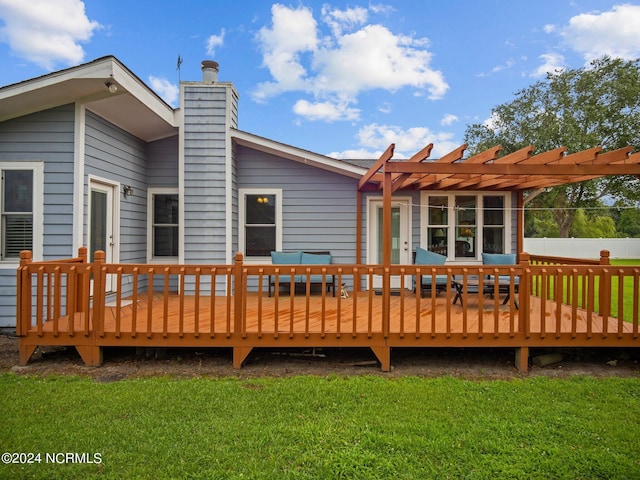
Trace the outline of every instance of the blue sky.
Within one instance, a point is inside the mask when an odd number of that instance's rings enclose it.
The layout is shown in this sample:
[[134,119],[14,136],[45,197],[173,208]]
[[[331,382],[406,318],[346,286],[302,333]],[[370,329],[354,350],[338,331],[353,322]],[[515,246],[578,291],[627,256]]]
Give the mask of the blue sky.
[[[458,0],[321,2],[308,0],[292,2],[195,0],[191,1],[103,0],[0,0],[0,87],[112,54],[176,108],[179,80],[201,80],[200,61],[209,58],[220,63],[219,80],[233,82],[240,94],[239,129],[316,152],[340,158],[377,158],[391,142],[396,144],[396,158],[408,157],[432,141],[435,147],[431,157],[439,157],[462,143],[466,125],[488,121],[492,107],[511,100],[516,92],[560,68],[577,68],[604,54],[630,59],[640,57],[640,3],[599,0]],[[184,59],[179,73],[175,67],[179,54]]]

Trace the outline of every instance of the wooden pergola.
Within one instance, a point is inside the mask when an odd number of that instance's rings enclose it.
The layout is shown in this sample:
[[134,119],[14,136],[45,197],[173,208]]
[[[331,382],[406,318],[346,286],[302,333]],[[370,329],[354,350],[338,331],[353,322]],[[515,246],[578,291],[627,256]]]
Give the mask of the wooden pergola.
[[640,178],[640,152],[631,154],[634,148],[630,146],[604,153],[600,146],[567,155],[567,147],[562,147],[535,155],[533,145],[500,157],[501,146],[494,147],[468,158],[463,158],[467,145],[462,145],[437,160],[429,160],[433,144],[428,145],[407,160],[392,160],[395,145],[391,144],[359,182],[357,200],[357,263],[361,263],[362,193],[366,191],[382,191],[383,201],[383,265],[388,267],[391,263],[391,207],[393,193],[399,190],[440,190],[509,191],[517,193],[517,252],[522,251],[524,234],[523,193],[528,190],[544,188],[585,181],[606,176],[623,175],[633,175]]

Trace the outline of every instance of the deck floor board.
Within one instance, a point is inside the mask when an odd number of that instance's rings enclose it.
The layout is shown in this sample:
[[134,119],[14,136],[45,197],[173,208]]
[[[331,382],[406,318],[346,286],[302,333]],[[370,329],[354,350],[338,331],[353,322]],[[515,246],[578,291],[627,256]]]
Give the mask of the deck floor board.
[[[382,332],[382,297],[361,292],[348,298],[310,296],[308,304],[305,296],[294,296],[293,313],[291,307],[291,298],[288,294],[271,297],[248,294],[243,332],[268,334],[297,333],[344,334]],[[415,294],[408,293],[404,296],[390,296],[390,333],[428,334],[437,333],[501,334],[517,331],[519,311],[485,296],[480,306],[476,295],[470,298],[466,309],[458,304],[450,305],[450,297],[442,293],[435,299],[435,322],[433,317],[434,305],[430,297],[421,299],[417,308]],[[192,334],[212,334],[223,334],[233,332],[233,305],[229,310],[226,297],[215,297],[213,323],[211,317],[211,297],[200,297],[198,309],[198,327],[196,331],[196,296],[185,296],[182,305],[178,294],[171,294],[166,305],[162,294],[154,294],[150,304],[148,295],[139,296],[135,303],[125,298],[118,314],[118,305],[105,307],[104,333],[132,334],[134,319],[136,334],[147,334],[150,317],[151,333]],[[529,300],[531,316],[529,333],[557,333],[556,302],[547,302],[543,313],[541,299],[533,296]],[[560,333],[584,333],[588,332],[587,311],[578,309],[574,328],[571,307],[562,305]],[[603,333],[603,318],[593,313],[591,333]],[[75,314],[74,331],[80,333],[85,329],[85,315]],[[68,317],[60,317],[56,328],[60,332],[68,332],[69,322]],[[619,319],[610,317],[607,324],[607,332],[617,332]],[[43,324],[42,332],[54,332],[54,321]],[[632,332],[632,324],[624,321],[623,332]],[[354,306],[356,310],[354,325]],[[35,325],[30,331],[36,331]]]

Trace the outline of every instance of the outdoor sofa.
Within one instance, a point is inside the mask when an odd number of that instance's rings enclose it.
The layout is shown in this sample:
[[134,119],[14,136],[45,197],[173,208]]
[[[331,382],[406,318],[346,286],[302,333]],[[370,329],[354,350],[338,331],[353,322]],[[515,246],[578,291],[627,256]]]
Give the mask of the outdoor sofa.
[[[303,251],[285,252],[271,251],[272,265],[327,265],[331,263],[332,257],[330,251]],[[291,275],[287,274],[279,274],[277,280],[276,286],[276,275],[269,275],[268,284],[268,296],[271,297],[274,289],[284,285],[290,288],[291,282]],[[327,291],[332,292],[333,296],[336,297],[336,279],[334,275],[326,275],[326,285]],[[294,275],[294,287],[306,285],[307,279],[307,275],[302,274]],[[313,286],[321,285],[323,280],[323,276],[319,274],[313,274],[309,276],[309,283]]]

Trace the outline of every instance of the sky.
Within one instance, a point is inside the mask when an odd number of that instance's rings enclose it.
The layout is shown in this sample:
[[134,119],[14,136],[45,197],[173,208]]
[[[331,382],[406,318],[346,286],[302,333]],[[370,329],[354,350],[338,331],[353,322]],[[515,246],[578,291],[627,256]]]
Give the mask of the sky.
[[466,126],[490,121],[492,107],[511,101],[517,92],[562,69],[587,67],[592,59],[606,55],[631,59],[640,58],[640,2],[597,0],[380,0],[325,1],[299,0],[294,2],[195,0],[156,1],[138,0],[0,0],[0,87],[113,54],[173,107],[179,107],[178,81],[199,81],[202,77],[200,62],[206,59],[220,63],[219,80],[233,83],[239,94],[239,128],[247,132],[335,158],[377,158],[391,143],[395,143],[395,158],[407,158],[433,142],[432,158],[437,158],[463,144]]

